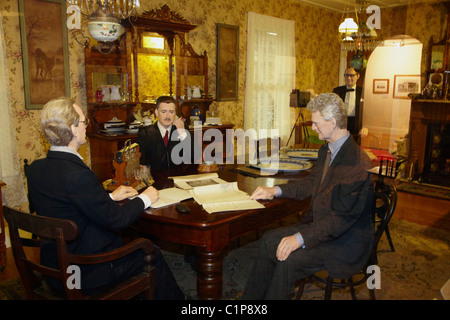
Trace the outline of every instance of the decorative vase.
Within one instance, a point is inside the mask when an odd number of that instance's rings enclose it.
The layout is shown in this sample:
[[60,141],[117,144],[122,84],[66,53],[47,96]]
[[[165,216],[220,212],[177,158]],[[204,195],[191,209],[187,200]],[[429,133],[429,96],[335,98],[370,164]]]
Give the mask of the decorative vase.
[[193,90],[192,97],[195,98],[201,98],[200,86],[193,86]]
[[112,99],[110,99],[111,94],[111,90],[109,89],[111,89],[109,85],[103,85],[102,88],[102,92],[103,96],[102,101],[104,102],[106,102]]
[[201,123],[202,121],[202,116],[200,108],[199,109],[198,105],[195,105],[192,111],[191,116],[193,116],[198,117],[198,119]]
[[119,90],[120,86],[114,85],[112,85],[111,88],[110,100],[122,100],[121,94],[120,94]]

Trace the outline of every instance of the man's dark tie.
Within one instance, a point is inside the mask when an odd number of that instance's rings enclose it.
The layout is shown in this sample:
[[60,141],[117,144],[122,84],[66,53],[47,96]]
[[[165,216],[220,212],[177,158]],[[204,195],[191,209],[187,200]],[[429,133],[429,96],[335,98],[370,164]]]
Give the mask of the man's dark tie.
[[348,89],[347,87],[346,92],[351,92],[356,90],[353,88]]
[[168,143],[168,138],[169,140],[168,135],[168,131],[167,129],[164,137],[165,138],[163,138],[165,146],[167,147]]
[[326,159],[324,165],[324,167],[321,179],[321,183],[322,183],[329,167],[331,157],[331,153],[329,149],[328,148]]

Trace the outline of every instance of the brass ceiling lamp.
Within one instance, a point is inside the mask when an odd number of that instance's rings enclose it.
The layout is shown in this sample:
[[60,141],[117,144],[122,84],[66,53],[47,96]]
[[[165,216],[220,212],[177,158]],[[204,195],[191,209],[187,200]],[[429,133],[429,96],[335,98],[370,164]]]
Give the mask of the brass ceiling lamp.
[[[343,45],[343,48],[348,51],[359,51],[363,52],[366,50],[372,50],[380,43],[377,39],[377,33],[375,28],[370,28],[367,24],[362,18],[363,18],[369,5],[369,1],[363,0],[356,0],[355,11],[355,15],[357,28],[349,29],[351,28],[343,29],[339,28],[340,35],[340,39]],[[348,9],[346,9],[347,14],[348,16]]]
[[[90,36],[98,42],[94,47],[99,51],[105,54],[112,52],[119,45],[118,43],[125,30],[121,23],[122,19],[130,19],[136,16],[140,8],[140,4],[139,0],[67,0],[67,14],[73,14],[67,18],[67,27],[72,30],[75,40],[82,45],[89,48],[91,38],[83,34],[82,21],[81,17],[84,15],[83,24],[86,25]],[[79,37],[83,38],[80,42]]]

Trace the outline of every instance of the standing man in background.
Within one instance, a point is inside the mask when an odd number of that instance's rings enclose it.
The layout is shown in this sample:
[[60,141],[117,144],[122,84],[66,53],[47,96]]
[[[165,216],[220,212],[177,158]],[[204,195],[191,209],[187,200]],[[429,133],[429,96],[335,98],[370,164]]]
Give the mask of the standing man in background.
[[345,81],[345,85],[334,88],[333,92],[340,96],[344,103],[347,109],[347,128],[354,139],[359,145],[361,142],[361,135],[366,136],[368,132],[368,129],[362,127],[363,110],[363,106],[362,94],[363,88],[356,85],[360,75],[354,68],[350,67],[345,70],[344,77]]

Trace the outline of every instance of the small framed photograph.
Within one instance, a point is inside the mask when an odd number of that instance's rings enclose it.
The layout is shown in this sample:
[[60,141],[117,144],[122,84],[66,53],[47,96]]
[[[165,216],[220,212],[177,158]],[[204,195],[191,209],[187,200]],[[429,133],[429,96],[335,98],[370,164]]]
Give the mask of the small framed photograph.
[[373,79],[373,94],[388,94],[389,92],[389,79]]
[[408,95],[411,93],[420,93],[420,75],[394,75],[394,81],[393,98],[404,99],[408,99]]

